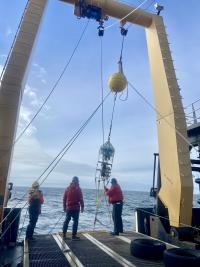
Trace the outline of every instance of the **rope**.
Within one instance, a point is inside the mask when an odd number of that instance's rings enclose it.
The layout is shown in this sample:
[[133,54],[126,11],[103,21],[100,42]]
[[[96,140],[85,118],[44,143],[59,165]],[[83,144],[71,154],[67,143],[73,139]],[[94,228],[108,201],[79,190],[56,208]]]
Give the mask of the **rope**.
[[[84,129],[87,125],[89,122],[93,117],[101,106],[102,104],[102,102],[101,102],[91,115],[86,121],[80,128],[77,132],[73,137],[71,142],[70,145],[68,141],[69,146],[66,145],[63,150],[64,150],[63,154],[61,156],[58,160],[53,167],[42,181],[40,184],[41,186],[43,183],[55,168],[66,153],[73,144]],[[106,98],[110,95],[111,92],[109,92],[105,97],[103,101],[104,102]]]
[[[100,62],[101,66],[101,99],[103,102],[104,95],[103,78],[103,50],[102,37],[100,37],[101,49],[100,51],[101,55],[101,64]],[[104,126],[104,106],[102,103],[102,112],[101,116],[102,124],[102,131],[103,145],[104,143],[104,138],[105,140],[104,135],[105,137],[104,131],[105,133]]]
[[[98,106],[92,113],[89,117],[82,125],[70,140],[62,149],[58,154],[56,157],[45,170],[43,173],[44,174],[56,160],[59,156],[61,156],[60,157],[48,173],[43,179],[40,184],[41,186],[43,183],[48,177],[55,168],[66,153],[78,137],[96,113],[98,111],[102,104],[102,101]],[[1,221],[0,225],[4,224],[3,223],[12,211],[19,203],[19,201],[11,210],[3,220]],[[1,239],[3,235],[4,236],[5,233],[4,232],[8,230],[16,218],[18,215],[19,217],[20,210],[19,212],[9,226],[2,234]],[[112,92],[110,92],[104,97],[103,102],[104,102],[110,94]],[[21,210],[29,203],[26,202],[24,206],[23,206]],[[22,199],[26,196],[27,192],[22,196]],[[41,174],[38,179],[35,181],[39,181],[39,180],[42,176]],[[21,204],[21,201],[20,202]]]
[[[172,222],[177,223],[176,221],[172,220],[169,219],[169,218],[162,216],[159,215],[151,212],[149,211],[147,211],[141,208],[137,208],[136,206],[134,207],[138,210],[140,210],[149,214],[157,217],[160,218],[167,220]],[[196,230],[200,231],[200,228],[194,227],[190,225],[182,223],[180,223],[180,225],[189,227],[195,230]]]
[[49,230],[48,234],[51,234],[55,228],[58,224],[65,214],[66,213],[62,213],[62,214],[58,220],[54,225],[50,231]]
[[[128,83],[133,90],[142,98],[147,105],[151,107],[151,109],[153,109],[156,113],[157,114],[160,116],[162,116],[160,112],[144,97],[129,81]],[[163,117],[164,121],[171,127],[175,130],[178,135],[190,146],[195,149],[196,152],[197,150],[187,139],[184,135],[172,125],[168,122],[169,121],[164,118],[166,117]]]
[[120,60],[118,61],[122,62],[123,51],[124,45],[125,35],[123,35],[122,38],[122,42],[120,56]]
[[99,195],[100,189],[100,177],[98,180],[98,185],[96,181],[96,208],[94,221],[94,225],[93,230],[95,230],[95,228],[97,220],[97,216],[99,207],[99,202],[98,204],[100,197],[99,198],[100,193]]
[[[120,56],[119,62],[121,65],[121,67],[120,67],[123,72],[122,68],[122,64],[123,52],[124,46],[125,36],[127,35],[122,35],[122,43],[121,47]],[[124,89],[120,95],[119,99],[122,101],[126,101],[128,98],[128,83],[127,86],[126,97],[123,99],[122,97],[124,93]]]
[[[16,215],[12,221],[9,225],[2,233],[0,237],[0,240],[3,238],[12,225],[20,214],[21,212],[21,210],[23,210],[28,203],[26,202],[25,204],[17,214]],[[8,214],[1,223],[2,224],[11,212],[11,210]],[[10,209],[12,210],[14,209]]]
[[[106,195],[104,193],[104,196],[106,204],[107,209],[110,219],[110,224],[112,224],[112,218],[110,217],[112,217],[111,214],[111,213],[108,202]],[[110,180],[111,179],[108,179],[106,184],[105,185],[105,181],[103,181],[104,185],[105,188],[108,184]]]
[[[19,135],[13,143],[11,148],[17,143],[22,136],[32,123],[38,115],[46,103],[48,99],[49,99],[53,92],[56,88],[59,82],[64,74],[72,59],[79,45],[88,26],[89,22],[89,20],[88,20],[78,41],[70,57],[61,74],[56,82],[53,87],[49,94],[41,106],[31,120],[21,133]],[[39,180],[43,174],[47,171],[57,158],[59,155],[50,163],[50,164],[47,169],[43,172],[37,180]],[[8,153],[7,151],[5,154],[0,157],[0,159]],[[12,208],[11,210],[7,216],[12,212]],[[6,218],[6,216],[3,221],[0,224],[1,225]],[[24,198],[26,194],[22,197],[23,198]],[[13,209],[18,205],[19,204],[17,204]],[[21,201],[20,202],[21,204]]]
[[112,24],[104,28],[107,29],[108,29],[112,27],[122,21],[128,17],[136,11],[148,1],[149,0],[146,0],[144,1],[130,12],[125,16],[121,19],[119,21],[115,22]]
[[89,24],[89,20],[88,20],[85,26],[77,43],[71,55],[63,69],[57,80],[53,86],[53,87],[48,95],[40,107],[31,120],[27,125],[22,131],[19,135],[14,142],[15,145],[23,135],[25,132],[33,122],[38,115],[41,111],[54,91],[57,87],[64,74],[68,67],[79,45],[86,31]]
[[26,4],[22,15],[17,28],[13,41],[11,45],[11,47],[7,56],[3,69],[0,76],[0,83],[2,80],[2,78],[7,65],[9,59],[13,48],[15,42],[20,28],[24,17],[29,3],[30,1],[31,0],[27,0],[27,3]]
[[124,93],[124,89],[122,92],[119,97],[120,100],[123,101],[127,101],[129,94],[128,88],[129,90],[128,85],[127,83],[126,94],[126,95],[124,99],[122,97]]
[[[155,4],[155,0],[154,0],[151,2],[150,3],[147,7],[143,9],[144,11],[149,10],[149,9],[153,4],[154,2]],[[143,15],[139,14],[140,15],[136,16],[135,21],[136,21]],[[133,25],[131,22],[127,28],[128,29]]]
[[112,131],[113,119],[115,108],[116,101],[117,97],[117,93],[115,93],[114,97],[114,101],[113,106],[111,119],[110,128],[108,138],[108,140],[110,140],[111,132]]
[[[50,97],[53,93],[57,87],[60,81],[68,67],[79,45],[85,33],[89,23],[89,20],[88,20],[85,27],[84,28],[78,41],[71,55],[58,78],[50,92],[38,110],[30,121],[27,125],[18,136],[13,143],[11,147],[12,148],[21,138],[33,122],[39,114],[47,102]],[[5,156],[7,155],[8,151],[4,153],[6,154],[1,155],[0,159]]]
[[[101,201],[100,188],[100,184],[101,180],[99,178],[98,181],[98,186],[96,188],[96,208],[94,222],[93,231],[95,230],[96,222],[97,222],[101,225],[105,227],[108,227],[112,225],[111,215],[109,207],[107,201],[105,194],[104,194],[106,205],[107,208],[110,221],[109,224],[105,224],[100,221],[97,217],[98,217],[98,213],[100,206]],[[103,183],[105,187],[105,180]],[[107,185],[108,183],[110,181],[107,181]],[[102,191],[103,193],[103,188]]]

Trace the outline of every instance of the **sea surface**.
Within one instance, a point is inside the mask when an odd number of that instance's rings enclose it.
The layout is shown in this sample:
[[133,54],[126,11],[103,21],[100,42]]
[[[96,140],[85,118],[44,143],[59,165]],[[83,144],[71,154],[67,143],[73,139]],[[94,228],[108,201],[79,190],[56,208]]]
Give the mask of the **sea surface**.
[[[112,230],[113,226],[111,217],[112,205],[108,205],[106,198],[102,191],[97,204],[96,197],[96,190],[92,189],[82,189],[83,193],[85,205],[85,209],[83,213],[80,213],[79,224],[79,230],[85,229],[89,230],[94,229],[103,229]],[[64,188],[42,188],[44,196],[44,203],[42,206],[42,212],[39,218],[35,231],[36,234],[44,234],[62,231],[62,227],[65,216],[65,213],[63,212],[62,197],[63,199]],[[137,207],[152,207],[156,201],[151,197],[149,196],[149,192],[129,191],[124,191],[123,222],[125,231],[135,229],[134,216],[134,209]],[[23,207],[26,203],[27,199],[27,195],[25,195],[28,189],[24,187],[15,187],[13,191],[11,201],[10,199],[8,207]],[[21,211],[21,216],[19,232],[19,239],[23,238],[25,234],[26,229],[28,222],[28,215],[27,206]],[[98,220],[94,226],[95,215],[96,211],[98,205],[98,211],[97,218]],[[71,230],[72,223],[70,221],[69,230]],[[197,196],[196,195],[194,202],[195,206]]]

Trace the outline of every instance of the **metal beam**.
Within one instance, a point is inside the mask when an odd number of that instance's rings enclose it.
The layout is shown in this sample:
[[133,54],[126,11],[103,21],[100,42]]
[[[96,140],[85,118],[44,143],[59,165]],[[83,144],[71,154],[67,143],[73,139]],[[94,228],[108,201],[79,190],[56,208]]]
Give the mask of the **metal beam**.
[[[112,0],[85,0],[85,3],[88,4],[102,8],[104,15],[106,15],[117,18],[117,19],[121,19],[123,18],[128,14],[135,9],[135,7]],[[152,24],[152,19],[155,15],[152,14],[138,9],[131,14],[125,19],[124,20],[124,22],[129,22],[140,25],[141,26],[148,27]],[[60,1],[75,5],[78,1],[76,0],[60,0]]]
[[170,221],[170,225],[175,226],[180,226],[191,225],[192,211],[193,185],[190,160],[189,145],[187,138],[186,120],[185,118],[179,87],[177,81],[166,33],[162,17],[158,16],[155,16],[150,27],[146,28],[146,35],[150,67],[152,79],[157,119],[158,140],[160,161],[161,179],[161,188],[159,194],[159,198],[168,210]]

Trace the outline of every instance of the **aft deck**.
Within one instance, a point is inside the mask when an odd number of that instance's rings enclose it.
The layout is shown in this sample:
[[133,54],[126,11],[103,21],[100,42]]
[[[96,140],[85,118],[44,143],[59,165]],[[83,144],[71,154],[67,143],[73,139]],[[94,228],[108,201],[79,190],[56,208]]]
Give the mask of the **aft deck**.
[[37,238],[33,241],[25,242],[24,251],[24,267],[32,266],[33,267],[45,266],[52,267],[66,267],[70,266],[75,267],[119,267],[123,266],[128,267],[164,267],[163,261],[159,260],[145,260],[134,257],[130,253],[130,241],[137,238],[144,238],[144,236],[138,233],[132,232],[128,232],[118,236],[113,236],[105,231],[88,231],[79,233],[81,240],[79,241],[74,241],[70,238],[63,242],[62,234],[44,235],[35,236]]

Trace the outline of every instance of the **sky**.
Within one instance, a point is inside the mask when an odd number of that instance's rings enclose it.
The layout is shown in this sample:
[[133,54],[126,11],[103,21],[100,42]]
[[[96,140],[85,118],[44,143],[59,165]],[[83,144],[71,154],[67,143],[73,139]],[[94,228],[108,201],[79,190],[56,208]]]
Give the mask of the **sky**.
[[[15,146],[10,175],[10,181],[19,186],[30,186],[33,181],[37,179],[81,125],[91,114],[101,101],[101,65],[100,40],[97,30],[98,24],[94,21],[90,21],[85,34],[69,66],[54,92],[40,114]],[[49,0],[34,50],[32,56],[22,101],[18,126],[18,135],[34,115],[54,85],[70,56],[87,22],[87,19],[77,19],[73,13],[73,6],[57,0]],[[117,97],[111,138],[111,142],[115,148],[115,153],[112,171],[112,176],[117,178],[123,189],[149,191],[152,184],[153,168],[153,153],[158,151],[156,121],[155,113],[133,90],[129,89],[127,101],[122,101]],[[199,98],[200,70],[200,33],[199,22],[200,0],[182,1],[163,0],[158,2],[164,6],[162,14],[167,32],[184,106],[188,105]],[[80,177],[80,183],[83,188],[95,188],[94,178],[99,149],[102,143],[101,111],[99,111],[69,150],[60,163],[45,181],[43,186],[49,187],[66,187],[74,175]],[[123,66],[126,77],[149,102],[154,105],[144,28],[132,24],[125,39],[123,55]],[[5,15],[0,17],[0,70],[2,69],[9,51],[25,6],[27,1],[0,0],[0,12]],[[103,81],[104,95],[109,92],[107,81],[110,75],[117,71],[117,63],[119,59],[122,38],[120,34],[119,23],[105,31],[103,39]],[[105,140],[108,134],[114,95],[110,95],[104,105],[104,116]],[[126,2],[138,6],[142,1],[131,0]],[[110,25],[117,20],[110,18],[104,25]],[[147,8],[152,1],[148,0],[142,8]],[[148,10],[154,12],[153,4]]]

